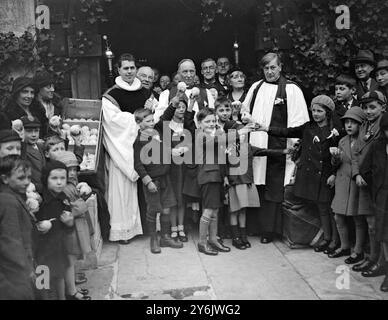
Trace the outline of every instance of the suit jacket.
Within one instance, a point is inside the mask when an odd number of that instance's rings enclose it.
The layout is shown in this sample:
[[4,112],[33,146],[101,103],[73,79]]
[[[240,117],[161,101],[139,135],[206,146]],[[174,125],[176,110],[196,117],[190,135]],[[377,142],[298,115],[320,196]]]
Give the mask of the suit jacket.
[[32,225],[30,215],[23,198],[8,188],[2,187],[0,194],[0,293],[0,300],[9,299],[26,300],[30,300],[34,299],[31,277],[33,270],[32,237]]
[[226,162],[226,146],[230,143],[236,142],[234,134],[228,142],[227,140],[227,136],[224,131],[219,129],[216,132],[214,136],[201,131],[196,134],[195,141],[195,150],[196,164],[198,164],[198,174],[197,179],[199,185],[215,182],[222,183],[227,173]]
[[373,91],[378,90],[378,84],[375,79],[371,78],[371,82],[369,90],[366,90],[363,86],[360,81],[357,81],[356,87],[356,91],[357,99],[361,99],[363,95],[369,92]]
[[375,140],[379,139],[381,135],[380,124],[381,116],[380,119],[377,119],[375,124],[373,137],[372,135],[369,140],[366,141],[365,138],[367,131],[368,123],[366,122],[360,126],[359,132],[359,136],[356,143],[354,150],[355,154],[354,161],[352,162],[353,168],[352,166],[353,177],[355,178],[360,172],[360,166],[362,166],[370,148]]
[[384,184],[388,184],[384,180],[386,176],[387,164],[386,166],[388,156],[386,150],[387,140],[382,136],[372,142],[364,159],[360,166],[360,173],[364,179],[367,183],[372,196],[373,201],[375,201],[377,195]]
[[46,159],[44,153],[44,147],[41,145],[37,145],[37,150],[30,145],[23,141],[22,146],[22,158],[30,162],[31,168],[31,180],[34,185],[39,193],[41,194],[43,190],[43,186],[41,180],[41,176],[42,170],[46,163]]

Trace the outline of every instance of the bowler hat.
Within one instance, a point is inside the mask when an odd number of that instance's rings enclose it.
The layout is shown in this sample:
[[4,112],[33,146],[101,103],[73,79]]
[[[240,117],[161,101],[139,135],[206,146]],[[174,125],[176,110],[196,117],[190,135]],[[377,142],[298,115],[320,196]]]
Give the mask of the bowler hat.
[[364,111],[359,107],[357,106],[355,106],[346,111],[345,115],[341,118],[341,120],[350,119],[352,119],[360,123],[360,124],[362,123],[366,120],[366,116]]
[[28,77],[17,77],[13,82],[11,95],[14,96],[25,88],[31,86],[29,87],[33,87],[33,79]]
[[328,96],[326,95],[317,95],[311,102],[311,107],[314,105],[318,105],[323,106],[331,110],[332,111],[334,111],[335,107],[334,101]]
[[31,128],[29,129],[36,128],[40,128],[41,126],[41,124],[39,120],[35,117],[32,117],[24,116],[20,118],[21,122],[22,120],[23,126],[25,129]]
[[382,104],[385,105],[387,104],[387,99],[383,93],[379,91],[375,90],[377,91],[372,91],[368,92],[364,95],[362,97],[360,101],[361,104],[364,104],[373,101],[377,101]]
[[370,64],[374,66],[376,66],[376,62],[374,58],[374,54],[369,50],[359,50],[356,56],[352,59],[352,63],[354,64],[358,63],[362,63],[362,62]]
[[13,130],[12,130],[8,129],[10,130],[0,130],[0,143],[2,143],[14,141],[20,141],[22,140],[18,134]]

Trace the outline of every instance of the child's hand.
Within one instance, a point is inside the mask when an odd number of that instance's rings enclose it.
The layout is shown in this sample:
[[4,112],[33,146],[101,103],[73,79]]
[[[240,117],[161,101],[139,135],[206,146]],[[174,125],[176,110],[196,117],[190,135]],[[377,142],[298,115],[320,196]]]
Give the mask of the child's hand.
[[172,98],[170,102],[174,108],[177,108],[179,105],[180,97],[176,96]]
[[341,154],[341,152],[339,148],[335,147],[330,147],[329,149],[330,153],[334,158],[339,159]]
[[295,148],[285,148],[287,149],[283,149],[283,151],[282,151],[284,155],[289,155],[293,153],[294,149]]
[[356,184],[358,187],[362,187],[367,186],[367,184],[365,180],[363,179],[361,175],[357,175],[356,178]]
[[329,187],[332,188],[335,186],[335,181],[336,177],[335,175],[331,175],[328,179],[327,181],[327,185],[331,186]]
[[173,148],[172,151],[172,156],[177,157],[181,155],[181,151],[180,148]]
[[81,144],[81,134],[75,135],[71,133],[72,134],[70,134],[74,141],[74,144],[78,146],[82,145]]
[[71,212],[67,211],[63,211],[62,215],[60,217],[60,221],[66,225],[70,227],[73,226],[74,222],[74,218]]
[[256,125],[255,127],[255,131],[261,131],[268,132],[268,128],[269,130],[268,126],[263,125],[258,123],[254,124]]
[[36,225],[38,231],[44,234],[48,232],[52,227],[52,225],[51,221],[47,220],[41,220],[43,221],[39,221]]
[[230,186],[229,182],[228,177],[225,176],[224,179],[224,186],[225,188],[229,188]]
[[156,193],[158,190],[157,186],[151,181],[151,182],[147,184],[148,191],[152,193]]

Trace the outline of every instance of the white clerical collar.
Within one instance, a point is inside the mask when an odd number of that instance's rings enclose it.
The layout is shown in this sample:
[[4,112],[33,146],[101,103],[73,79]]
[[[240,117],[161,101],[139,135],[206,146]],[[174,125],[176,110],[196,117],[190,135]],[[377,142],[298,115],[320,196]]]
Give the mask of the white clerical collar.
[[124,81],[121,77],[122,76],[118,76],[115,80],[116,85],[117,85],[121,88],[128,91],[136,91],[140,89],[142,85],[141,86],[141,81],[137,78],[136,77],[131,85]]

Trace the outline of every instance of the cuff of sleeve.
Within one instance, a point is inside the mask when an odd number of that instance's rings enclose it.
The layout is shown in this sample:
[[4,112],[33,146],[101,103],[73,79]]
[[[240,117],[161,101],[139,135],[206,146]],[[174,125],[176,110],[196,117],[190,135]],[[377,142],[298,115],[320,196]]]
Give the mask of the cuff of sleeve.
[[152,180],[152,178],[148,175],[142,178],[142,180],[143,183],[146,187]]

